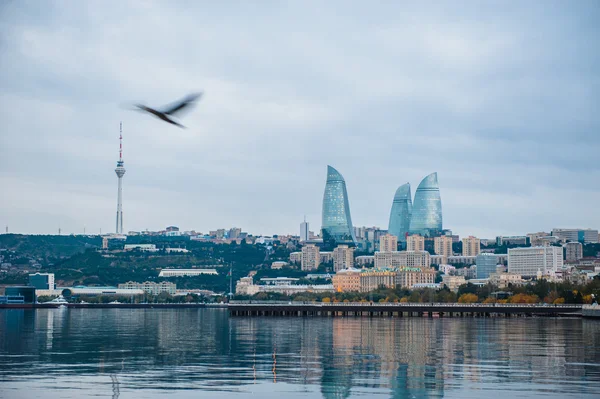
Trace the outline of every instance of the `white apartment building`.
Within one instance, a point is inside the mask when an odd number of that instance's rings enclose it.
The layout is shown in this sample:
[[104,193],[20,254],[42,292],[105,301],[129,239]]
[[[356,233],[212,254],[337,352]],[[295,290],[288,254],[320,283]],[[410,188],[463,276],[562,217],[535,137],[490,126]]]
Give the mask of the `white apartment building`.
[[354,268],[354,248],[351,248],[347,245],[339,245],[334,249],[333,253],[334,273],[344,269]]
[[117,285],[119,289],[125,289],[132,290],[141,289],[148,294],[155,295],[159,295],[164,292],[170,295],[176,295],[176,284],[169,282],[164,281],[159,283],[147,281],[143,283],[131,282],[131,281],[126,283]]
[[525,277],[536,277],[539,270],[542,275],[549,275],[563,267],[563,252],[562,247],[548,246],[543,247],[537,247],[515,248],[508,250],[508,273],[519,274]]
[[301,266],[301,270],[306,271],[316,270],[321,262],[321,258],[319,249],[316,245],[312,244],[306,244],[302,249]]

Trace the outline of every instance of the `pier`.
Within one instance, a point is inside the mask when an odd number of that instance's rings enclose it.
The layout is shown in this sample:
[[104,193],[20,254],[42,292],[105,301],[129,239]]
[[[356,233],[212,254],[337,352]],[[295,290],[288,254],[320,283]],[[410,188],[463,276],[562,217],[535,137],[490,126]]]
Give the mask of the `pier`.
[[320,303],[312,302],[308,303],[298,302],[233,302],[228,305],[229,316],[262,317],[520,317],[543,316],[557,317],[561,316],[578,317],[582,316],[582,305],[576,304],[561,305],[539,304],[495,304],[429,303]]

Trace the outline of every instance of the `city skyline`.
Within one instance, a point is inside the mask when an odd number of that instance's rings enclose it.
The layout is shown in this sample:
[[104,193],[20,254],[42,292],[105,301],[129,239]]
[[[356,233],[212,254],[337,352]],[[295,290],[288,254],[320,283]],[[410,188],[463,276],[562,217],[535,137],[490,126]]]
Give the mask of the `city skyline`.
[[[115,208],[114,153],[116,124],[122,119],[127,133],[127,174],[124,231],[157,230],[174,223],[184,230],[210,231],[223,226],[241,226],[255,234],[296,233],[304,214],[316,233],[321,214],[322,166],[332,163],[346,176],[355,226],[387,226],[394,190],[405,181],[414,183],[434,169],[444,181],[444,227],[462,236],[515,235],[558,227],[600,227],[600,214],[593,209],[600,200],[600,188],[588,182],[600,181],[596,153],[600,154],[597,75],[600,53],[591,37],[598,37],[600,12],[596,3],[583,1],[572,4],[540,2],[474,5],[458,11],[452,4],[391,4],[372,7],[343,2],[344,16],[339,15],[340,4],[319,5],[319,12],[303,3],[267,7],[240,5],[236,15],[224,3],[207,6],[127,2],[62,6],[54,2],[11,2],[2,5],[2,48],[0,84],[3,126],[0,138],[0,224],[10,232],[50,234],[113,231]],[[198,88],[206,97],[186,120],[187,130],[178,130],[122,108],[127,102],[160,103]]]

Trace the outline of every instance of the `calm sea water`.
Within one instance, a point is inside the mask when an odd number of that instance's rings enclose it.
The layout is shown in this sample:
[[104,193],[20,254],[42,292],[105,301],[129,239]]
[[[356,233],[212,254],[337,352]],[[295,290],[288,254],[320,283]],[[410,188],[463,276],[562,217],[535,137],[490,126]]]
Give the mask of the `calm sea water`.
[[228,398],[232,397],[287,398],[303,397],[326,398],[365,397],[400,398],[447,398],[516,397],[572,398],[600,397],[600,321],[572,319],[530,318],[526,319],[328,318],[231,318],[221,309],[156,310],[120,309],[46,309],[42,310],[0,310],[0,398],[69,398],[92,397],[121,398]]

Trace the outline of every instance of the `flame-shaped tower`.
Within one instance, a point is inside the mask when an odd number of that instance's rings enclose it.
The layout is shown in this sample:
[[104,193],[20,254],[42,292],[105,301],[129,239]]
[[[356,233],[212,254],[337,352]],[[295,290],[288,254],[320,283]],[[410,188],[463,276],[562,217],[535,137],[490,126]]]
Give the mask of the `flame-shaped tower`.
[[123,223],[122,200],[122,179],[126,171],[124,167],[124,162],[122,156],[122,121],[120,124],[120,139],[119,158],[115,172],[118,177],[118,200],[117,204],[116,227],[116,234],[123,234]]

